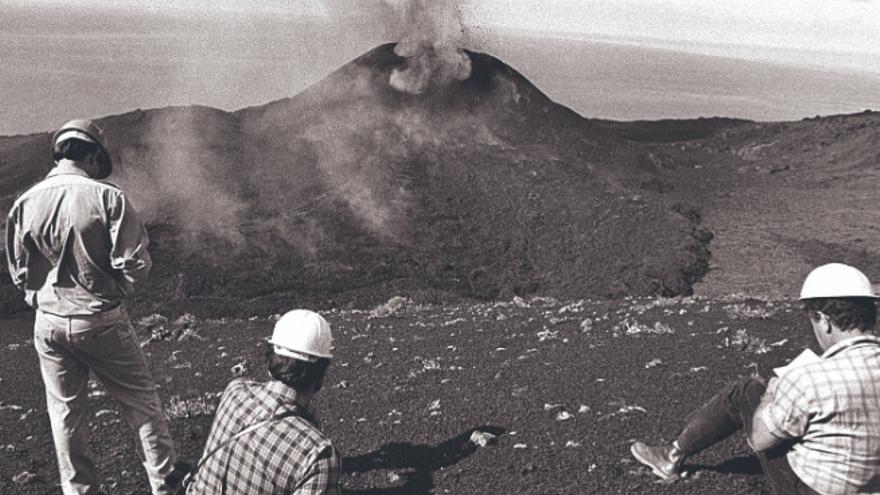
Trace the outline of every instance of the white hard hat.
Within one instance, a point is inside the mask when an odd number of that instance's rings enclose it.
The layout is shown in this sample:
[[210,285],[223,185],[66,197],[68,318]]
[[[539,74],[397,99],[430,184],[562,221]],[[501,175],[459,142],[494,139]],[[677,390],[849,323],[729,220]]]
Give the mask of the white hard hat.
[[878,297],[874,292],[871,283],[863,272],[849,265],[838,263],[831,263],[814,268],[806,278],[801,289],[800,299],[862,297],[878,299]]
[[53,135],[53,150],[58,151],[60,144],[70,139],[77,139],[91,143],[96,144],[103,155],[103,159],[99,159],[100,168],[97,179],[106,179],[112,172],[113,166],[111,158],[106,149],[105,143],[106,143],[103,130],[93,122],[87,119],[74,119],[61,126]]
[[276,354],[314,363],[319,358],[332,358],[331,352],[332,340],[330,325],[322,316],[309,310],[297,309],[286,313],[276,322],[272,336],[268,343],[273,345]]

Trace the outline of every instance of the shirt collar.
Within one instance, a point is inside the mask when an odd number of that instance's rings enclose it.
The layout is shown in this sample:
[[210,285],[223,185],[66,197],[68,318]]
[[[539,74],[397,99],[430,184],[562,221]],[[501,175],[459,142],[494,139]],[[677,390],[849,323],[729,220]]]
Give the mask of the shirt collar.
[[62,168],[59,166],[55,166],[50,170],[46,176],[48,178],[57,176],[62,175],[76,175],[88,178],[90,178],[88,174],[83,170],[76,167],[66,167]]
[[286,385],[276,380],[272,380],[266,383],[266,389],[272,396],[277,398],[280,404],[279,408],[298,408],[309,417],[314,416],[314,410],[295,389]]
[[858,344],[869,344],[880,345],[880,337],[869,335],[862,335],[858,336],[855,336],[839,342],[828,348],[822,355],[823,359],[828,358]]

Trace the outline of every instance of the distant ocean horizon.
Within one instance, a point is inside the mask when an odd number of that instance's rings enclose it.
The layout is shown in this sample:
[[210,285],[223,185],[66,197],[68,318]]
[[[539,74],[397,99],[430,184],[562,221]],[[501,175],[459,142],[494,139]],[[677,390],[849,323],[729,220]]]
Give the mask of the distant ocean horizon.
[[[10,9],[3,13],[4,30],[0,32],[0,102],[0,136],[48,131],[73,117],[95,118],[141,109],[198,104],[230,111],[293,96],[349,61],[387,40],[337,37],[323,26],[312,23],[245,17],[237,19],[176,20],[116,13],[96,19],[90,17],[85,29],[72,29],[77,20],[63,24],[37,9]],[[648,120],[721,116],[764,121],[795,120],[812,116],[880,110],[880,74],[846,72],[688,53],[671,49],[605,41],[526,36],[500,32],[483,36],[474,49],[492,54],[513,67],[553,99],[586,117],[619,120]]]

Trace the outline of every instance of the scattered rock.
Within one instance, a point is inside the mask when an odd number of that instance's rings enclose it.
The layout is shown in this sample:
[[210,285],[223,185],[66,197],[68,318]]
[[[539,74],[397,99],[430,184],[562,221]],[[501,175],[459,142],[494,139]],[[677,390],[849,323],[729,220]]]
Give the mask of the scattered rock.
[[583,320],[582,320],[580,324],[580,328],[583,334],[584,333],[588,333],[592,330],[593,326],[593,321],[591,318],[587,318]]
[[512,301],[515,306],[521,308],[525,309],[526,308],[530,308],[530,307],[529,303],[519,296],[515,296]]
[[624,414],[632,412],[640,412],[644,413],[648,412],[642,407],[638,406],[625,406],[620,408],[618,412]]
[[480,447],[485,447],[494,443],[497,437],[497,436],[491,433],[475,430],[470,437],[470,441],[476,445]]
[[172,324],[176,326],[187,328],[194,326],[197,322],[197,318],[193,315],[189,313],[185,313],[185,314],[176,319]]
[[8,409],[9,410],[18,411],[23,409],[23,407],[18,405],[3,405],[3,401],[0,401],[0,411]]
[[236,376],[241,376],[251,369],[251,364],[248,360],[244,360],[234,365],[230,369],[231,373]]
[[394,296],[385,303],[374,308],[369,315],[371,318],[392,317],[398,317],[417,306],[415,304],[411,299],[400,296]]
[[101,383],[96,380],[90,380],[88,383],[88,397],[93,399],[107,396],[107,391],[103,389]]
[[574,416],[570,413],[564,410],[557,413],[555,419],[558,421],[564,421],[572,419]]
[[166,317],[160,314],[156,313],[151,315],[143,317],[136,322],[136,325],[143,328],[147,330],[152,330],[154,327],[167,324],[168,321]]
[[27,471],[23,471],[12,478],[13,482],[18,485],[24,485],[28,484],[32,482],[36,479],[36,475],[34,473]]

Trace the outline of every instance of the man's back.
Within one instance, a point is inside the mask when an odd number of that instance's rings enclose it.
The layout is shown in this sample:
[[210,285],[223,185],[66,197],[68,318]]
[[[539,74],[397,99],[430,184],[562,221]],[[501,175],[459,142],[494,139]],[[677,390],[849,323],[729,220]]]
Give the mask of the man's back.
[[224,393],[204,452],[209,453],[243,429],[286,412],[297,411],[295,415],[274,421],[251,432],[219,450],[201,467],[188,490],[189,494],[314,494],[337,493],[340,463],[338,455],[332,444],[310,420],[311,412],[297,406],[297,392],[277,381],[262,383],[234,379]]
[[775,399],[767,415],[774,434],[789,438],[799,438],[788,453],[789,462],[797,475],[813,488],[823,493],[843,493],[857,490],[861,493],[880,493],[880,340],[875,337],[856,337],[830,348],[824,353],[822,360],[784,373],[769,391]]
[[111,185],[88,178],[84,173],[60,170],[56,168],[42,181],[23,194],[10,211],[7,228],[7,252],[13,281],[24,291],[27,302],[45,312],[63,316],[94,314],[114,308],[133,290],[132,284],[147,275],[152,263],[146,250],[148,241],[143,227],[121,190]]

